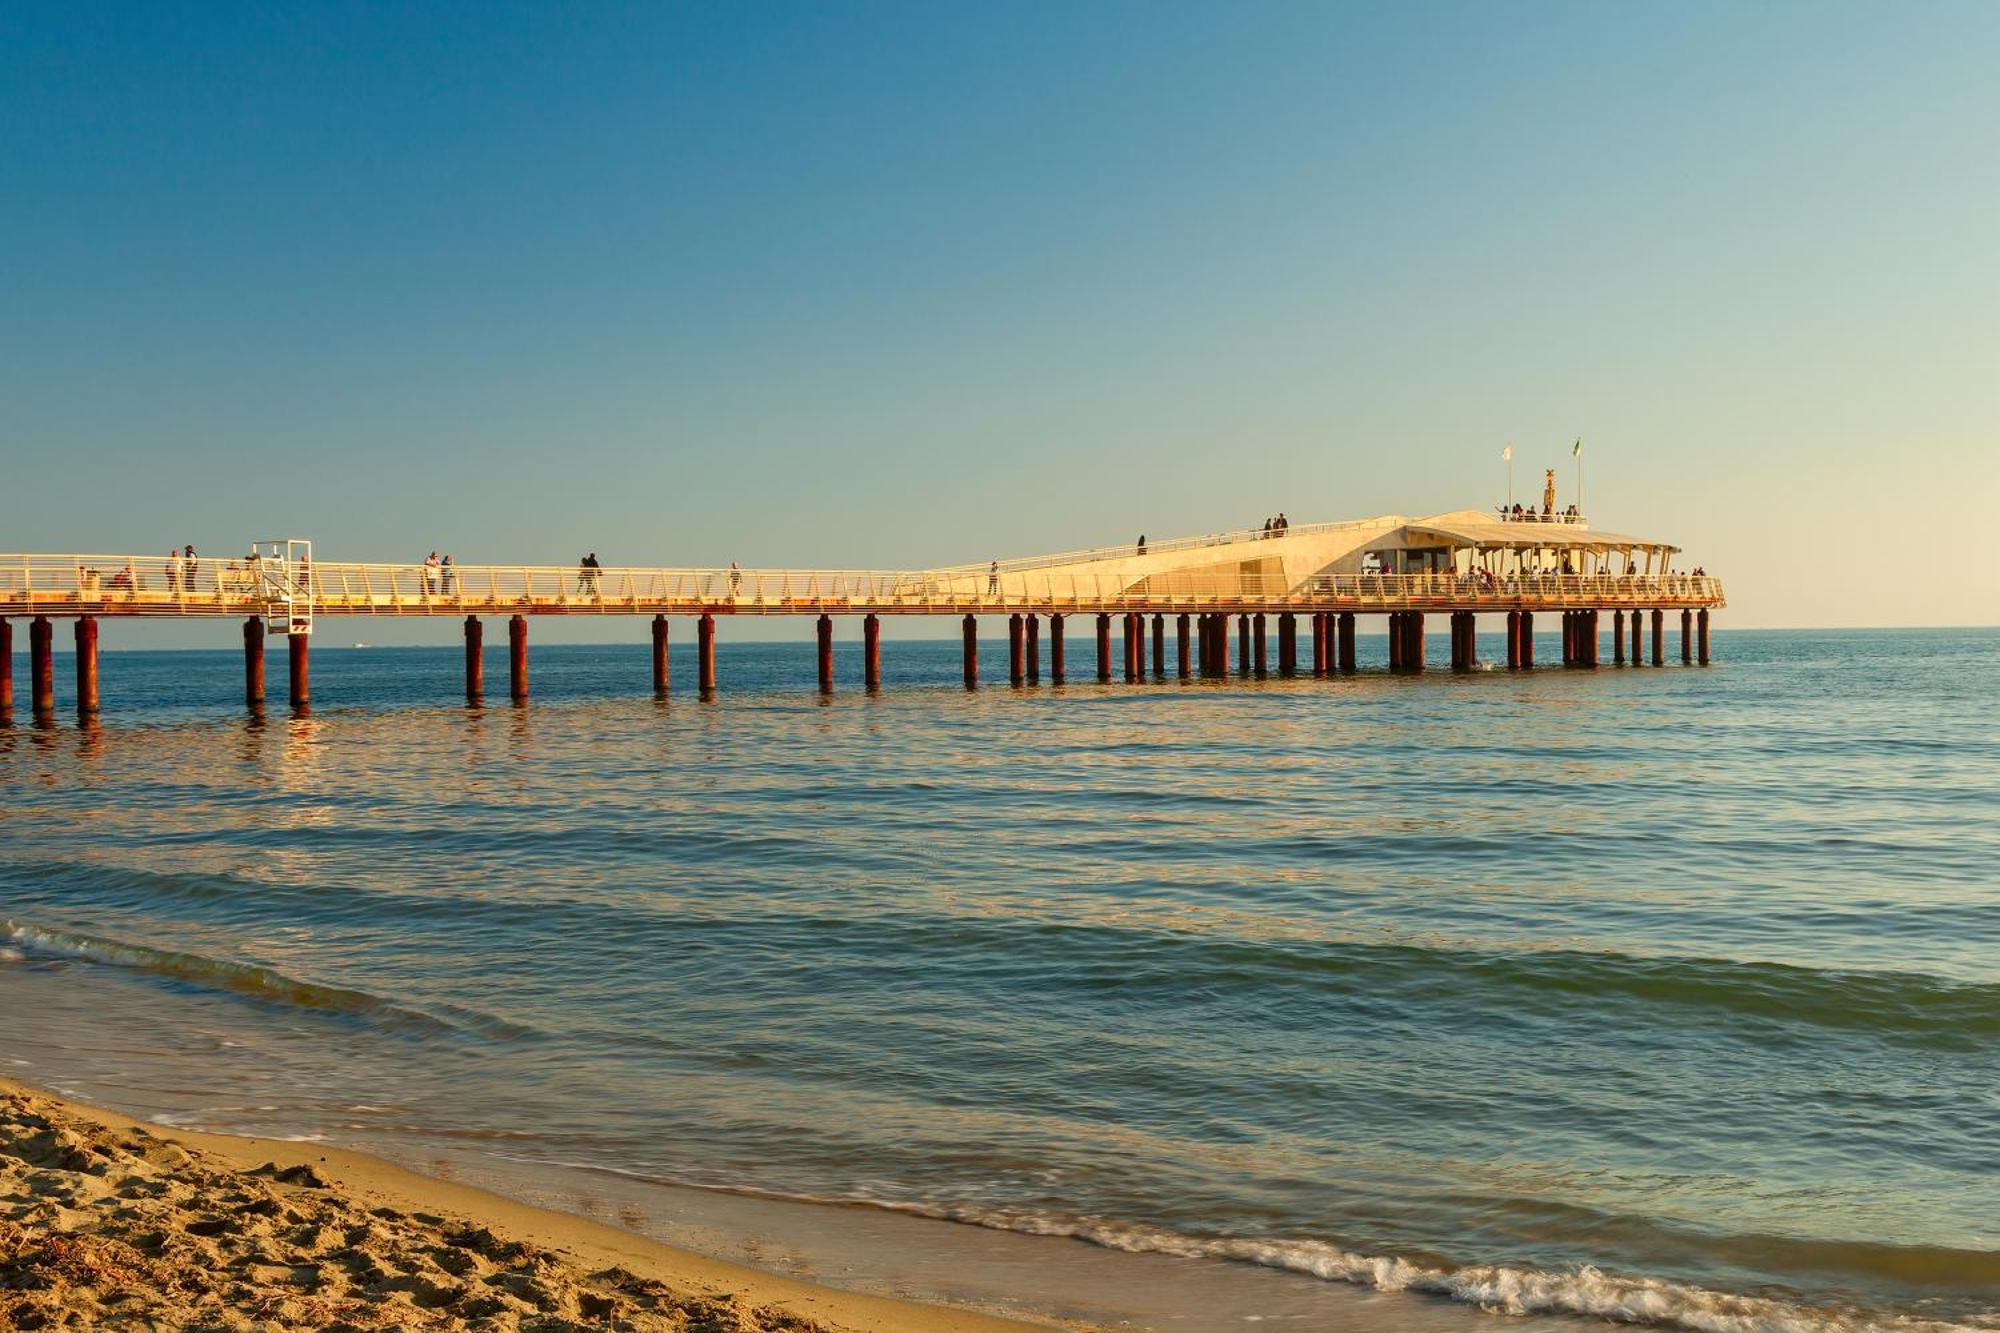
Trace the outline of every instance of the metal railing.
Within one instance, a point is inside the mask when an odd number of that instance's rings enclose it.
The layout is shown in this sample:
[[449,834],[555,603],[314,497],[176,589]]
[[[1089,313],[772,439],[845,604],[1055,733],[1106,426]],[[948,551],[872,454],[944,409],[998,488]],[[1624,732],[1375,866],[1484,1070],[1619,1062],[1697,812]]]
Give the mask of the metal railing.
[[996,562],[1000,573],[1026,572],[1059,565],[1141,557],[1243,543],[1265,541],[1365,528],[1398,526],[1408,521],[1399,515],[1377,518],[1293,525],[1280,529],[1244,529],[1198,536],[1147,542],[1142,551],[1137,542],[1020,558],[944,567],[932,572],[943,574],[989,573]]
[[1518,513],[1505,506],[1497,506],[1496,511],[1501,522],[1569,525],[1588,529],[1587,518],[1578,512],[1553,512],[1545,513],[1524,507]]
[[[1156,573],[1138,580],[1072,569],[890,571],[633,567],[441,566],[315,561],[305,570],[287,570],[295,586],[309,587],[315,615],[617,614],[717,612],[739,614],[857,613],[914,614],[1026,611],[1249,609],[1505,609],[1580,606],[1721,606],[1721,580],[1688,574],[1423,573],[1323,575],[1292,585],[1280,576],[1237,567]],[[123,555],[0,555],[0,613],[199,616],[267,614],[271,569],[244,558],[179,560]]]

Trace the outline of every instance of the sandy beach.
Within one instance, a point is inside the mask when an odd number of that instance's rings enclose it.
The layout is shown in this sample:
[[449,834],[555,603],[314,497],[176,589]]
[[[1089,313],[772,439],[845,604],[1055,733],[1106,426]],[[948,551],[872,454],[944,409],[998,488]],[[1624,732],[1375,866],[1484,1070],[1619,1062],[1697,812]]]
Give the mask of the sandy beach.
[[115,1322],[152,1329],[573,1329],[767,1331],[998,1333],[1031,1327],[1016,1321],[833,1290],[677,1250],[605,1225],[516,1203],[472,1187],[429,1179],[370,1157],[317,1144],[164,1130],[0,1079],[0,1328],[80,1328]]

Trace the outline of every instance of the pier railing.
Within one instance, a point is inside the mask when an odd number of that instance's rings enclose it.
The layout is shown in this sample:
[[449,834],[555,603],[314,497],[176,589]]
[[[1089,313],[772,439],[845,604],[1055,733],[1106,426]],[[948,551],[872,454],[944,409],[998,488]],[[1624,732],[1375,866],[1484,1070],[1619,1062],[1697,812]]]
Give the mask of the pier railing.
[[[1235,610],[1468,610],[1720,607],[1725,599],[1718,578],[1682,574],[1340,574],[1288,585],[1280,576],[1235,568],[1160,573],[1136,580],[1086,572],[1012,568],[914,571],[462,565],[382,564],[318,561],[309,570],[315,615],[404,615],[717,613],[750,615]],[[241,558],[165,559],[154,555],[0,555],[0,615],[250,616],[266,613],[274,571],[269,563]]]

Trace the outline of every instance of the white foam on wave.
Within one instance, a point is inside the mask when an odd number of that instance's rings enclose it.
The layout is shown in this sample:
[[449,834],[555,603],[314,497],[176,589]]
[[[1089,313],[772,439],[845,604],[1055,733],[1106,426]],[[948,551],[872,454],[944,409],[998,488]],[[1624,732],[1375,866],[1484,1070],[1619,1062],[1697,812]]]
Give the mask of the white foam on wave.
[[865,1207],[1021,1234],[1070,1238],[1121,1251],[1246,1263],[1389,1292],[1409,1292],[1472,1305],[1493,1314],[1592,1317],[1626,1324],[1689,1330],[1693,1333],[1995,1333],[2000,1319],[1982,1316],[1974,1323],[1818,1307],[1767,1297],[1734,1294],[1661,1279],[1610,1274],[1592,1266],[1557,1271],[1495,1264],[1440,1269],[1392,1256],[1367,1255],[1321,1241],[1300,1239],[1202,1238],[1155,1227],[968,1206],[940,1206],[853,1196],[832,1196],[693,1182],[597,1163],[501,1153],[506,1160],[599,1172],[684,1188],[809,1204]]
[[1005,1230],[1078,1239],[1116,1250],[1249,1263],[1389,1292],[1414,1292],[1473,1305],[1494,1314],[1587,1316],[1628,1324],[1685,1329],[1697,1333],[1987,1333],[1987,1326],[1903,1316],[1817,1308],[1773,1298],[1733,1294],[1655,1278],[1614,1275],[1589,1266],[1560,1271],[1500,1265],[1476,1265],[1452,1269],[1425,1266],[1401,1258],[1356,1253],[1322,1241],[1292,1239],[1204,1238],[1133,1224],[1063,1220],[1030,1214],[877,1202],[891,1210]]

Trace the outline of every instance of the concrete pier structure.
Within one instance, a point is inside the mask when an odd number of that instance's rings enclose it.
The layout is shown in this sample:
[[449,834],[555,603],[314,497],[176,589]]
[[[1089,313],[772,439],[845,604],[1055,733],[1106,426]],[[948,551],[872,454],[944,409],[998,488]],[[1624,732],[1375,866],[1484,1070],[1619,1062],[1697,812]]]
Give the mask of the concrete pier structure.
[[1066,669],[1064,640],[1065,618],[1062,614],[1052,613],[1048,616],[1050,648],[1050,677],[1053,684],[1063,684],[1066,680]]
[[881,624],[878,616],[870,614],[863,619],[863,681],[865,691],[878,692],[882,685],[881,650]]
[[13,654],[13,624],[4,618],[0,618],[0,725],[10,721],[14,702]]
[[816,625],[816,651],[819,691],[823,694],[832,694],[835,685],[834,674],[833,624],[829,615],[821,614]]
[[970,613],[963,617],[961,627],[962,637],[963,679],[966,689],[973,689],[977,687],[979,675],[977,627],[977,618]]
[[1110,626],[1111,618],[1108,613],[1100,613],[1097,618],[1096,627],[1097,676],[1100,683],[1109,683],[1112,678],[1112,662],[1110,642]]
[[[302,711],[310,707],[310,678],[309,659],[310,637],[303,633],[287,634],[288,680],[288,703],[293,710]],[[523,622],[523,642],[525,642],[525,622]]]
[[716,658],[716,626],[712,615],[705,613],[697,620],[697,651],[698,695],[704,699],[712,698],[718,689]]
[[[1518,514],[1469,509],[1417,518],[1401,516],[1236,531],[975,564],[900,571],[592,567],[456,566],[447,578],[419,564],[355,564],[316,558],[305,539],[253,543],[249,558],[202,561],[199,575],[146,556],[10,555],[0,559],[0,633],[11,634],[11,617],[29,620],[30,698],[39,715],[53,711],[51,617],[73,619],[84,651],[104,618],[232,617],[244,626],[245,700],[255,707],[264,639],[249,621],[286,634],[300,706],[306,701],[309,639],[319,619],[366,616],[452,616],[465,624],[467,698],[483,695],[480,616],[508,619],[510,693],[527,698],[526,626],[533,616],[646,616],[653,622],[653,690],[666,694],[669,617],[696,616],[703,694],[715,690],[714,621],[721,616],[812,616],[822,688],[829,688],[831,620],[844,614],[864,617],[863,680],[879,683],[879,626],[883,615],[956,616],[966,628],[967,684],[977,684],[976,623],[980,615],[1009,618],[1011,680],[1040,683],[1040,618],[1048,617],[1052,680],[1063,680],[1062,616],[1098,616],[1100,680],[1110,680],[1109,618],[1124,616],[1127,679],[1146,679],[1146,619],[1152,619],[1152,675],[1167,677],[1166,621],[1174,620],[1178,676],[1266,675],[1272,668],[1268,618],[1278,617],[1275,670],[1284,677],[1298,673],[1298,616],[1309,615],[1313,675],[1354,673],[1356,616],[1385,616],[1392,670],[1423,670],[1425,614],[1449,616],[1454,670],[1477,667],[1477,613],[1507,616],[1508,665],[1532,668],[1534,614],[1563,612],[1566,663],[1587,668],[1602,660],[1601,616],[1612,612],[1611,661],[1633,665],[1646,661],[1646,617],[1652,615],[1652,664],[1664,665],[1666,613],[1680,612],[1682,662],[1712,661],[1712,614],[1726,604],[1719,579],[1673,570],[1677,547],[1597,530],[1576,514]],[[86,653],[77,680],[95,697],[94,659]]]

